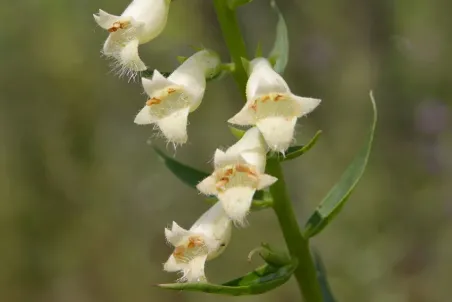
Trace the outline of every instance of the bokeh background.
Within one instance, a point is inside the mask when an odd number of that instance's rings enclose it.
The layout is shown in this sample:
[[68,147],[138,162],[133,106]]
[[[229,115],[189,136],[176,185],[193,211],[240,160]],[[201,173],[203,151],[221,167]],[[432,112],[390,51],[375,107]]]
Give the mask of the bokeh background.
[[[167,292],[152,286],[157,283],[173,281],[177,276],[162,272],[162,266],[172,249],[165,244],[163,229],[174,220],[188,228],[208,206],[200,195],[180,182],[158,160],[149,143],[159,146],[185,163],[208,171],[215,147],[228,147],[235,141],[224,122],[242,107],[243,102],[231,77],[209,83],[202,106],[190,116],[189,143],[175,152],[148,127],[137,127],[132,120],[146,99],[139,83],[120,79],[110,72],[109,62],[99,54],[106,35],[93,21],[92,14],[100,8],[118,15],[128,3],[122,0],[19,0],[0,3],[0,137],[0,302],[50,302],[231,301],[235,298],[191,293]],[[373,152],[365,177],[341,214],[313,243],[323,256],[332,288],[339,302],[429,302],[450,300],[452,261],[451,121],[452,73],[451,1],[442,0],[394,1],[388,0],[284,0],[279,2],[290,30],[290,61],[285,76],[294,93],[323,99],[321,106],[307,118],[301,120],[297,129],[297,143],[304,143],[320,128],[324,133],[315,148],[300,159],[284,165],[299,220],[302,224],[340,175],[364,141],[371,117],[368,91],[373,88],[377,100],[380,116]],[[224,60],[229,59],[210,0],[177,0],[172,4],[167,27],[161,36],[140,48],[143,58],[150,67],[169,72],[177,66],[176,56],[192,54],[191,45],[204,45],[220,52]],[[262,241],[284,245],[275,217],[270,210],[251,214],[249,227],[234,231],[232,243],[223,255],[208,265],[207,274],[213,282],[224,282],[261,264],[257,258],[250,265],[246,259],[248,252]],[[250,55],[260,40],[265,51],[270,51],[274,39],[276,18],[267,0],[256,0],[238,11]],[[300,295],[292,280],[273,292],[260,296],[236,298],[243,301],[296,301]]]

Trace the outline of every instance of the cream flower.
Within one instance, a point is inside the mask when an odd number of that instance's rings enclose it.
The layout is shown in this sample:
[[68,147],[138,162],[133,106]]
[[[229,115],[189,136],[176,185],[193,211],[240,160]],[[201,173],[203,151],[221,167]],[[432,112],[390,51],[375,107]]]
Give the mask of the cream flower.
[[103,47],[103,52],[106,56],[114,58],[117,62],[121,74],[128,74],[132,76],[137,72],[146,70],[146,66],[139,57],[138,46],[148,42],[157,37],[163,30],[166,24],[170,4],[170,0],[133,0],[126,9],[120,16],[111,15],[100,9],[99,13],[94,15],[95,20],[99,26],[107,30],[110,34]]
[[249,211],[255,191],[263,189],[273,184],[278,179],[270,175],[264,174],[266,159],[266,145],[258,129],[254,127],[248,130],[242,138],[234,145],[229,148],[224,152],[218,149],[215,151],[214,162],[215,170],[212,175],[205,179],[197,185],[198,190],[205,194],[217,196],[228,216],[237,224],[243,225],[246,216]]
[[167,78],[163,76],[155,69],[152,79],[141,78],[144,89],[149,96],[149,98],[144,107],[137,115],[134,122],[139,125],[152,124],[156,124],[168,141],[174,144],[184,144],[187,140],[187,130],[188,114],[197,109],[201,102],[204,95],[206,84],[206,78],[218,72],[221,61],[216,53],[208,50],[203,50],[194,54],[183,63]]
[[174,251],[167,261],[164,265],[164,270],[170,272],[182,272],[182,276],[178,281],[197,282],[207,282],[204,271],[205,262],[219,256],[224,250],[230,241],[231,233],[231,221],[225,213],[220,203],[218,202],[199,218],[189,230],[185,230],[174,222],[173,223],[171,229],[165,229],[165,235],[168,242],[175,247]]
[[246,90],[247,102],[241,111],[229,120],[230,123],[241,125],[253,125],[257,126],[263,135],[270,149],[274,151],[283,152],[288,148],[293,138],[294,130],[297,119],[309,113],[319,105],[320,101],[319,99],[300,97],[293,94],[284,80],[278,73],[273,70],[268,60],[264,58],[257,58],[250,62],[250,75],[247,83]]

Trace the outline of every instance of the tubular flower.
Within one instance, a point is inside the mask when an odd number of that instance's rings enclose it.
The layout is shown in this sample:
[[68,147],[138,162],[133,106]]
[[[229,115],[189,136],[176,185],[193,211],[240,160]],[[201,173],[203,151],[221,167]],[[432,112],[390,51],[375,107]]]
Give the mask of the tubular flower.
[[198,190],[205,194],[217,196],[228,216],[237,224],[243,225],[246,216],[249,211],[255,191],[263,189],[273,184],[278,179],[270,175],[264,174],[266,159],[266,145],[258,129],[254,127],[248,130],[242,138],[234,145],[229,148],[224,152],[218,149],[216,150],[214,158],[214,164],[215,170],[212,174],[197,185]]
[[320,99],[300,97],[293,94],[284,80],[278,73],[273,70],[268,60],[264,58],[256,58],[250,62],[250,75],[247,83],[246,90],[247,102],[241,111],[227,121],[231,123],[239,125],[253,125],[257,126],[263,135],[270,149],[274,151],[283,152],[288,148],[293,138],[294,130],[297,119],[309,113],[319,105]]
[[197,109],[201,102],[205,91],[206,83],[206,78],[218,73],[221,61],[216,53],[209,50],[203,50],[196,53],[189,58],[182,64],[167,78],[163,77],[156,69],[151,79],[142,78],[142,83],[145,91],[150,96],[144,107],[137,115],[134,122],[139,125],[152,124],[156,124],[168,141],[174,144],[184,144],[187,140],[187,130],[188,114]]
[[165,235],[168,242],[175,247],[172,254],[164,265],[164,270],[170,272],[182,272],[182,277],[177,281],[198,282],[207,282],[204,272],[205,262],[217,257],[224,251],[230,240],[231,234],[231,221],[225,213],[220,203],[218,202],[199,218],[189,230],[185,230],[174,222],[171,228],[165,228]]
[[100,9],[99,13],[94,15],[95,20],[99,26],[106,30],[110,33],[103,47],[103,52],[106,56],[114,58],[117,62],[121,74],[128,73],[131,75],[139,71],[144,71],[146,66],[139,57],[138,46],[148,42],[157,37],[163,30],[166,24],[170,4],[170,0],[133,0],[122,14],[119,16],[112,15]]

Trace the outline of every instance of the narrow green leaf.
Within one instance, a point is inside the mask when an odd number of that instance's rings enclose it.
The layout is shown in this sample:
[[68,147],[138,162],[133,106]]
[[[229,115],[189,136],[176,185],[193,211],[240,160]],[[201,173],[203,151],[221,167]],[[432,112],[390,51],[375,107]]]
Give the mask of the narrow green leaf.
[[288,148],[284,155],[281,153],[276,153],[272,154],[272,158],[276,158],[281,162],[294,159],[304,154],[312,148],[316,143],[320,136],[322,132],[321,130],[320,130],[316,132],[316,133],[306,145],[300,146],[293,146]]
[[184,183],[191,187],[196,188],[196,185],[205,178],[209,176],[209,174],[205,172],[196,169],[181,163],[175,160],[174,158],[170,157],[154,146],[155,151],[162,160],[168,169],[178,178]]
[[229,9],[234,10],[240,6],[247,4],[253,1],[251,0],[228,0],[228,5]]
[[342,175],[340,179],[323,200],[309,219],[305,227],[304,234],[305,238],[312,237],[321,231],[340,211],[350,196],[364,172],[368,161],[371,150],[377,119],[377,108],[371,91],[370,96],[373,108],[373,120],[367,142],[355,158]]
[[317,279],[321,288],[323,300],[323,302],[336,302],[328,282],[326,270],[320,255],[318,251],[314,250],[312,251],[315,267],[316,267],[317,275]]
[[262,294],[282,285],[289,280],[297,266],[297,261],[284,266],[279,267],[267,264],[266,264],[243,276],[220,285],[208,283],[183,283],[163,284],[157,285],[163,289],[193,291],[216,294],[237,296]]
[[274,63],[274,70],[282,75],[287,65],[289,56],[289,43],[288,32],[285,20],[275,1],[276,0],[272,0],[271,5],[277,14],[278,16],[278,20],[276,30],[276,37],[274,45],[272,50],[269,56],[270,61]]

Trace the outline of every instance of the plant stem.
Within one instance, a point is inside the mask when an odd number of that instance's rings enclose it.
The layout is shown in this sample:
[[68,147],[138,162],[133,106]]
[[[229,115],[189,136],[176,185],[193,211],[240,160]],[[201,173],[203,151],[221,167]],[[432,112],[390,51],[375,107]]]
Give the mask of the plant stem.
[[236,12],[228,7],[227,0],[213,0],[214,5],[220,27],[232,60],[235,65],[235,69],[233,73],[233,76],[242,94],[245,95],[247,76],[246,72],[242,64],[241,58],[247,58],[246,46],[241,34],[241,32],[237,20]]
[[299,259],[299,264],[294,273],[299,287],[306,302],[322,302],[323,300],[320,287],[317,278],[316,269],[309,248],[309,241],[302,236],[290,199],[288,195],[281,165],[276,159],[269,159],[267,163],[267,173],[278,178],[278,181],[270,187],[270,193],[272,194],[274,202],[273,207],[279,222],[285,240],[291,256]]
[[[291,256],[298,259],[299,265],[294,273],[303,297],[306,302],[322,302],[322,296],[320,287],[317,280],[316,271],[309,249],[309,242],[302,235],[298,224],[289,198],[287,192],[283,173],[279,162],[275,159],[269,159],[267,165],[268,173],[278,178],[278,181],[270,187],[270,192],[274,200],[273,207],[276,214]],[[241,58],[247,58],[246,47],[239,28],[235,12],[228,7],[226,0],[213,0],[217,16],[224,38],[232,59],[235,64],[234,78],[238,85],[242,94],[245,95],[247,76],[242,64]]]

